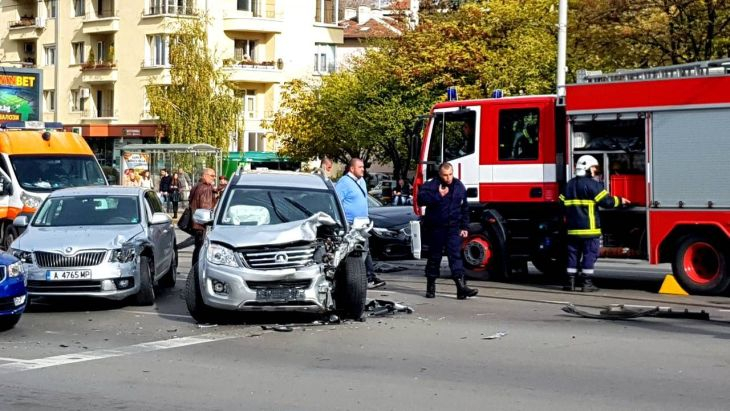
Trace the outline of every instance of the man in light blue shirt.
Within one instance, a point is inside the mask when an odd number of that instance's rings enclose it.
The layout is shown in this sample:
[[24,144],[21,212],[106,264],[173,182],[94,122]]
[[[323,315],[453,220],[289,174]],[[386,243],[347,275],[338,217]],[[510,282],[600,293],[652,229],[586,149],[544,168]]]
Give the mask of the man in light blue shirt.
[[[351,224],[356,217],[368,217],[368,205],[367,188],[364,178],[365,170],[363,161],[358,158],[352,158],[348,165],[348,172],[341,178],[337,182],[335,189],[344,209],[347,221]],[[368,281],[368,288],[378,288],[383,286],[387,283],[375,276],[372,259],[368,250],[365,261]]]

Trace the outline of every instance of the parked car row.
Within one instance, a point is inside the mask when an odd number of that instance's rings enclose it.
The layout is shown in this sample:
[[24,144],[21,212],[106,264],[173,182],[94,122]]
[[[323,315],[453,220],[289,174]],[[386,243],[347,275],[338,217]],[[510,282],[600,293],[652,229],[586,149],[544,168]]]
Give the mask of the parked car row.
[[[368,230],[371,235],[370,246],[375,258],[402,258],[410,254],[409,221],[416,217],[410,207],[386,207],[370,197],[371,220],[359,219],[348,226],[332,183],[318,175],[264,171],[234,175],[215,210],[198,210],[193,217],[196,222],[209,227],[199,263],[188,276],[185,293],[186,303],[192,316],[200,322],[213,321],[220,310],[337,312],[355,319],[363,314],[367,289],[363,249]],[[138,305],[154,304],[155,287],[174,287],[176,280],[178,257],[174,227],[154,191],[137,187],[99,186],[69,188],[52,192],[33,216],[18,216],[13,223],[22,233],[0,259],[0,328],[12,328],[32,297],[98,297],[116,300],[127,299]]]

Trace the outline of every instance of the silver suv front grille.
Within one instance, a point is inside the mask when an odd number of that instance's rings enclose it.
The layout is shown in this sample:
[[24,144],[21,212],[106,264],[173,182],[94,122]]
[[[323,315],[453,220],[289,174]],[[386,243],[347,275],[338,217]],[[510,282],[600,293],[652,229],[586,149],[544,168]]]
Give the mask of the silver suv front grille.
[[268,249],[246,250],[239,252],[239,255],[246,265],[253,269],[265,270],[302,267],[312,264],[315,251],[315,246],[305,246],[303,247],[270,248]]
[[85,252],[79,253],[73,256],[66,256],[60,253],[42,252],[35,252],[34,254],[36,263],[40,267],[85,267],[98,265],[102,263],[106,254],[106,251],[98,251],[93,252]]

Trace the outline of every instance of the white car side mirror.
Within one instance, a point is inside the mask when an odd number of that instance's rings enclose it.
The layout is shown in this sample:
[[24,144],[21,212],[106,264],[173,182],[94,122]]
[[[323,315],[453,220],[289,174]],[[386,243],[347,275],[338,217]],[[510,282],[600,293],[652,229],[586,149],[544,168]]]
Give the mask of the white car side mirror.
[[152,216],[150,220],[150,224],[153,225],[168,223],[172,223],[172,219],[165,213],[157,212],[152,215]]
[[13,225],[17,227],[27,227],[29,223],[29,219],[26,215],[22,215],[17,217],[13,220]]

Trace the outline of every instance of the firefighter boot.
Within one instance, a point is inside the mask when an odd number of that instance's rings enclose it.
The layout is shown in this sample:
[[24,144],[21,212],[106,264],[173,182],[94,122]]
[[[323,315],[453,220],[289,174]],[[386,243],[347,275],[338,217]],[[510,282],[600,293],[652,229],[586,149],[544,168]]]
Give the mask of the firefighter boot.
[[466,280],[462,277],[460,278],[453,278],[456,285],[457,291],[457,299],[462,300],[468,297],[472,297],[478,295],[478,290],[470,288],[466,285]]
[[582,291],[585,292],[593,292],[600,291],[598,290],[600,289],[593,285],[592,280],[590,277],[586,277],[583,282]]
[[436,279],[431,277],[427,277],[427,288],[425,297],[428,298],[435,298],[436,286]]
[[569,275],[568,277],[568,281],[567,283],[563,288],[564,291],[576,291],[576,276],[574,275]]

